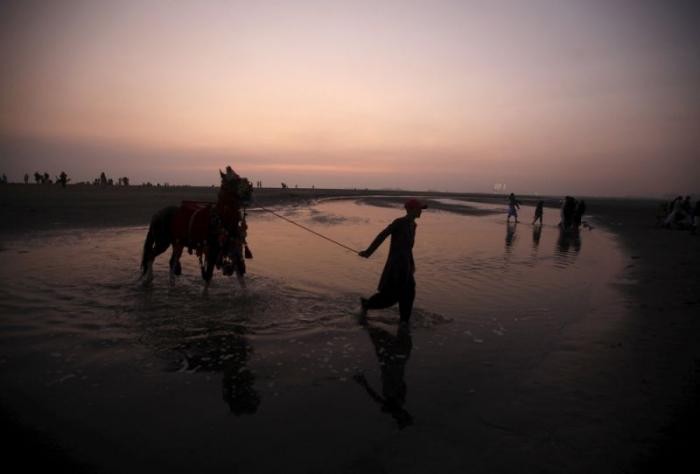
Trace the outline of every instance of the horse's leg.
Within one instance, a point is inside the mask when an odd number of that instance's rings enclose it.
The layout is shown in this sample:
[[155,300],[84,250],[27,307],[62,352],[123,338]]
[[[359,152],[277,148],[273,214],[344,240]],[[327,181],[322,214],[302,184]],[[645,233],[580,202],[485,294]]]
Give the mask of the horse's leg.
[[153,278],[153,264],[156,257],[166,251],[172,242],[172,236],[170,230],[170,225],[173,217],[177,211],[177,207],[168,207],[155,214],[152,219],[144,246],[142,262],[142,277],[144,285],[152,282]]
[[246,288],[246,282],[243,274],[237,273],[237,279],[241,288],[244,289]]
[[172,253],[169,264],[170,268],[170,273],[171,279],[175,276],[181,275],[181,267],[180,258],[184,249],[184,245],[180,243],[173,243],[172,248]]
[[150,284],[153,280],[153,265],[156,257],[166,251],[171,244],[168,242],[157,242],[153,250],[149,259],[146,264],[146,270],[144,280],[144,284]]
[[244,289],[246,288],[246,283],[244,278],[246,271],[246,265],[245,260],[243,254],[243,249],[241,244],[237,249],[238,250],[235,257],[236,269],[236,273],[237,279],[241,288]]
[[204,285],[203,294],[206,295],[208,294],[208,290],[219,255],[219,247],[210,244],[205,249],[203,254],[204,258],[204,263],[201,268],[202,272],[202,276],[204,280]]

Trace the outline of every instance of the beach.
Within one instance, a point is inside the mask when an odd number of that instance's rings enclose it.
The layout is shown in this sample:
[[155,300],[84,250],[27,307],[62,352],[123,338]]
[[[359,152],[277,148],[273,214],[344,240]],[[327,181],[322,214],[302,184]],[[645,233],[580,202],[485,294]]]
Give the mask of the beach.
[[[407,441],[408,447],[420,440],[438,454],[436,468],[446,472],[524,472],[636,472],[656,472],[697,463],[692,451],[698,437],[694,430],[699,420],[700,350],[696,340],[700,330],[698,285],[700,262],[700,238],[683,231],[655,228],[656,200],[587,198],[590,233],[599,228],[612,233],[621,249],[622,271],[612,283],[624,303],[626,315],[622,323],[606,324],[606,318],[617,321],[615,312],[598,306],[566,326],[557,339],[527,370],[503,368],[500,374],[462,406],[449,407],[456,419],[488,414],[472,437],[436,440],[426,435]],[[84,235],[112,228],[146,227],[155,210],[187,200],[212,202],[216,199],[217,188],[177,187],[128,187],[12,185],[0,186],[0,253],[7,251],[5,242],[29,241],[27,251],[45,235],[77,229]],[[372,190],[256,189],[250,211],[308,206],[314,202],[344,198],[399,208],[406,196],[432,197],[441,211],[473,216],[490,215],[498,211],[477,206],[455,206],[451,199],[504,206],[505,196],[496,195]],[[47,409],[24,402],[22,390],[15,390],[3,397],[4,424],[16,440],[5,448],[7,456],[28,465],[43,463],[30,454],[38,450],[48,461],[76,470],[92,471],[93,464],[73,455],[74,441],[89,438],[92,433],[80,433],[79,427],[65,425],[66,439],[54,435],[61,428],[60,415],[47,434],[39,427],[26,424],[27,414]],[[386,454],[385,448],[398,451],[401,439],[377,440],[376,449],[385,453],[374,458],[367,454],[347,461],[343,472],[416,472],[425,465],[417,456],[413,467]],[[470,454],[472,464],[455,454],[477,440],[481,432],[489,436],[478,440],[479,445],[494,451],[486,458]],[[321,464],[306,468],[302,463],[289,469],[293,472],[327,472]],[[559,206],[558,197],[545,197],[546,206],[552,211]],[[7,373],[9,355],[2,354],[2,370]],[[284,430],[284,409],[277,415],[280,429]],[[344,392],[338,391],[336,403],[342,410]],[[444,385],[455,375],[444,368]],[[522,201],[530,205],[540,197],[523,197]],[[319,421],[333,437],[332,426]],[[210,470],[222,467],[213,461]],[[468,427],[458,433],[470,433]]]

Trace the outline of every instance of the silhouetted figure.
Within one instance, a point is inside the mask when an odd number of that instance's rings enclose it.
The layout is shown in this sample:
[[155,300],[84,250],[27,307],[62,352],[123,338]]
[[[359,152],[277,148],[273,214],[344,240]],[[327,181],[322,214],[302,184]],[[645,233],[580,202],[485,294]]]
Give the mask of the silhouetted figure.
[[692,206],[690,196],[687,195],[683,201],[681,208],[686,215],[691,215],[692,211]]
[[60,183],[63,188],[65,188],[67,184],[70,180],[67,176],[67,175],[63,170],[57,178],[57,183]]
[[99,179],[99,181],[100,185],[105,186],[109,183],[108,182],[105,172],[101,172]]
[[574,226],[577,230],[580,226],[582,221],[582,218],[586,211],[586,206],[585,201],[579,200],[576,205],[574,213]]
[[671,227],[671,225],[676,224],[682,225],[686,218],[686,214],[684,211],[684,202],[682,196],[678,196],[670,203],[669,213],[664,223],[665,227]]
[[48,173],[46,171],[43,175],[42,180],[42,184],[53,184]]
[[24,175],[24,183],[27,184],[28,184],[29,180],[29,175],[30,174],[26,173]]
[[407,388],[405,381],[405,367],[412,351],[412,342],[410,332],[410,325],[402,323],[398,328],[396,337],[384,330],[376,327],[368,326],[367,330],[374,347],[379,363],[381,372],[382,394],[378,394],[370,385],[363,374],[354,375],[354,378],[381,407],[382,412],[390,414],[394,418],[400,430],[413,424],[413,417],[403,408],[406,402]]
[[534,225],[539,219],[539,224],[542,225],[543,223],[542,218],[543,220],[543,205],[544,203],[541,199],[537,204],[535,210],[534,218],[532,224]]
[[0,184],[7,184],[8,182],[7,177],[3,172],[2,177],[0,177]]
[[519,222],[518,219],[517,209],[521,208],[520,207],[520,203],[515,197],[514,193],[511,193],[508,198],[508,209],[507,222],[509,222],[511,217],[514,217],[516,223]]
[[415,219],[420,217],[423,209],[427,208],[426,204],[416,199],[410,199],[404,204],[406,215],[395,220],[381,232],[377,236],[367,249],[358,253],[361,257],[369,258],[387,237],[391,236],[390,248],[386,263],[378,287],[378,292],[368,299],[361,298],[362,313],[363,317],[369,309],[383,309],[398,303],[401,321],[408,321],[411,315],[415,294],[415,282],[414,278],[415,266],[412,251],[414,245],[416,226]]
[[561,220],[559,224],[562,229],[566,230],[570,229],[573,225],[574,221],[574,215],[576,207],[576,200],[570,196],[566,196],[563,202],[561,210]]

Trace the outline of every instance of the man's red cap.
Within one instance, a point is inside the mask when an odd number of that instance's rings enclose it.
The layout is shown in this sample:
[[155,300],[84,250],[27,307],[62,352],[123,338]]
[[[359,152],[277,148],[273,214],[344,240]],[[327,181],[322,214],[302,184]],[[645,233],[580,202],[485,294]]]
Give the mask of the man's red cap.
[[428,207],[427,204],[423,203],[423,202],[416,199],[409,199],[409,200],[405,202],[404,206],[406,210],[413,209],[425,209]]

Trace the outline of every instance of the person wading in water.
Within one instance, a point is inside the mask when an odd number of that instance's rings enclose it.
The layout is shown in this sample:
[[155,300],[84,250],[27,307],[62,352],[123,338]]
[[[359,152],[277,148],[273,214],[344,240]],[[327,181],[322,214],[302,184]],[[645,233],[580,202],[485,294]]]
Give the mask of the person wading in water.
[[383,309],[398,303],[401,321],[406,323],[410,320],[415,294],[415,282],[414,278],[415,266],[412,251],[414,245],[416,226],[415,219],[420,217],[423,209],[427,208],[426,204],[416,199],[410,199],[404,204],[406,215],[395,220],[378,235],[367,249],[358,253],[361,257],[369,258],[388,236],[391,236],[390,250],[378,287],[378,292],[368,299],[361,298],[362,318],[366,316],[367,311],[371,309]]

